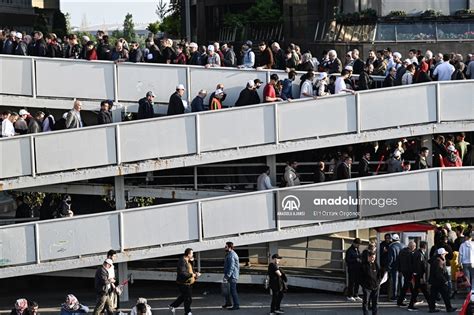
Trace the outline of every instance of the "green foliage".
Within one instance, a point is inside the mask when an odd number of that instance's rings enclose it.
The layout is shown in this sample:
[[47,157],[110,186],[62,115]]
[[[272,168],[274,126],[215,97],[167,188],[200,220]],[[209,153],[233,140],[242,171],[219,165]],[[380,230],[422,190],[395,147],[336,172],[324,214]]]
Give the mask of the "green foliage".
[[69,34],[67,26],[67,21],[66,17],[60,10],[56,10],[54,13],[52,27],[52,32],[56,34],[59,38],[63,38],[65,35]]
[[34,30],[36,31],[40,31],[44,34],[45,34],[49,33],[48,24],[46,19],[43,13],[38,13],[35,18],[34,25]]
[[437,17],[442,16],[442,12],[441,11],[437,11],[432,9],[426,9],[421,15],[421,17]]
[[181,23],[180,18],[173,14],[165,17],[162,22],[159,26],[159,30],[168,34],[179,36],[180,34],[181,27]]
[[247,21],[247,18],[245,14],[231,13],[227,14],[226,14],[224,18],[224,26],[228,27],[232,27],[241,28],[245,26]]
[[229,12],[224,18],[224,26],[229,27],[241,28],[246,25],[250,23],[282,23],[282,12],[278,3],[274,0],[256,0],[258,1],[247,10],[243,13],[239,14]]
[[120,38],[124,38],[124,33],[121,31],[117,29],[117,30],[112,31],[111,37],[115,39],[116,40],[113,40],[109,37],[110,44],[111,43],[115,43],[115,41]]
[[164,21],[163,20],[166,16],[170,9],[169,9],[167,4],[163,1],[165,0],[159,0],[158,4],[157,4],[155,12],[158,17],[160,22]]
[[377,11],[375,9],[369,8],[368,9],[362,10],[360,13],[360,17],[362,18],[369,19],[373,19],[377,18]]
[[123,38],[127,40],[129,42],[136,40],[136,34],[134,29],[135,25],[134,26],[133,18],[132,14],[128,13],[126,14],[123,26]]
[[25,203],[31,207],[32,209],[36,209],[40,208],[42,204],[45,197],[45,193],[35,192],[15,192],[14,195],[15,197],[22,196],[23,196]]
[[474,15],[474,9],[462,9],[464,10],[459,10],[455,12],[456,17],[457,16],[468,15]]
[[160,28],[160,23],[158,22],[153,22],[155,23],[150,23],[147,27],[146,29],[151,33],[155,35],[159,32]]
[[407,15],[405,11],[392,11],[387,15],[390,17],[406,17]]
[[66,26],[66,33],[69,34],[71,33],[71,15],[68,13],[67,13],[63,16],[65,16]]

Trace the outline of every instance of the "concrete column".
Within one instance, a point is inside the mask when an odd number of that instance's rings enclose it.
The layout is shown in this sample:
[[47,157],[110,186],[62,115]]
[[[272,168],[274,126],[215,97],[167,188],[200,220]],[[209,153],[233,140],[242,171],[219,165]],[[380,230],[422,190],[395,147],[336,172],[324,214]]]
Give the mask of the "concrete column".
[[111,111],[112,113],[112,120],[114,123],[121,122],[122,120],[122,111],[123,109],[122,105],[115,103],[114,102],[114,106]]
[[427,159],[429,165],[433,166],[433,157],[432,155],[433,151],[432,136],[430,135],[426,135],[421,137],[421,147],[427,147],[429,150],[429,155]]
[[276,163],[276,156],[274,155],[270,155],[272,156],[266,156],[266,163],[270,168],[270,174],[269,176],[272,182],[272,186],[276,186],[277,181],[277,177],[276,170],[277,172]]
[[[120,282],[121,283],[127,280],[129,275],[128,272],[128,262],[118,263],[118,278]],[[124,286],[122,294],[120,297],[120,301],[123,302],[128,302],[129,300],[129,287],[130,283],[125,286]]]
[[115,198],[116,206],[116,210],[119,210],[126,209],[126,200],[125,191],[124,176],[116,176],[114,179]]
[[276,242],[270,242],[269,244],[268,242],[269,256],[269,261],[271,260],[271,256],[278,253],[278,243]]

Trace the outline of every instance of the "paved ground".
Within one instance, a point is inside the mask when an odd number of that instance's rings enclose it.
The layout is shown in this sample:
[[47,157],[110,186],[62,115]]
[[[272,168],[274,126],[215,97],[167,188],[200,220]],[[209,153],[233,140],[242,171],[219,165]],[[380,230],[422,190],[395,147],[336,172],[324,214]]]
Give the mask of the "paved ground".
[[[11,280],[7,281],[3,280],[0,289],[0,313],[5,314],[9,312],[16,298],[23,297],[36,300],[40,306],[41,315],[58,314],[59,307],[67,293],[74,293],[82,303],[94,307],[94,295],[93,290],[87,288],[93,286],[93,279],[85,279],[73,281],[65,278],[39,278],[19,284]],[[242,315],[261,315],[268,314],[269,310],[270,297],[261,286],[240,286],[241,310],[233,312],[222,310],[219,306],[224,303],[219,294],[219,285],[196,285],[193,294],[193,315],[235,314]],[[282,306],[287,314],[293,315],[328,314],[333,315],[346,314],[362,314],[360,303],[348,303],[343,296],[335,294],[329,294],[306,290],[300,290],[292,289],[285,297]],[[152,307],[154,315],[165,314],[170,314],[167,307],[176,297],[177,290],[173,284],[143,281],[136,281],[131,288],[131,301],[135,301],[138,296],[146,297]],[[393,314],[410,313],[405,309],[399,308],[392,303],[385,302],[383,297],[379,314]],[[128,312],[133,302],[121,303],[124,312]],[[417,305],[420,309],[420,314],[427,313],[427,304]],[[459,307],[462,303],[462,299],[460,298],[454,301],[454,305]],[[183,308],[177,310],[176,314],[184,314]]]

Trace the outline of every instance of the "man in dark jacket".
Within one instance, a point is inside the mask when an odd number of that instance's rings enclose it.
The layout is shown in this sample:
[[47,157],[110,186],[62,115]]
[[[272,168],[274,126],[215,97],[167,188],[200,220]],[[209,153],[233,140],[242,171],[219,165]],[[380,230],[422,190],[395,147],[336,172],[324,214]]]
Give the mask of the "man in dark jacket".
[[336,177],[338,180],[349,179],[351,178],[351,172],[352,158],[350,157],[346,157],[343,162],[344,163],[340,163],[336,170]]
[[100,107],[100,111],[98,115],[98,125],[107,124],[113,123],[112,122],[112,116],[110,111],[109,110],[109,102],[106,100],[105,100],[101,102]]
[[395,67],[391,67],[393,68],[390,68],[389,72],[385,78],[383,82],[383,87],[391,87],[395,86],[396,73],[397,71]]
[[249,80],[251,81],[248,81],[245,89],[244,89],[240,92],[238,100],[236,102],[235,106],[243,106],[256,104],[260,103],[260,97],[259,97],[257,92],[256,91],[255,84],[253,80]]
[[385,272],[388,268],[388,259],[389,247],[392,241],[391,235],[392,234],[388,233],[384,235],[384,239],[385,240],[380,243],[380,266]]
[[390,277],[391,290],[389,293],[389,295],[393,301],[397,301],[398,291],[399,293],[401,282],[401,274],[399,274],[397,265],[399,253],[404,247],[404,245],[400,243],[400,238],[398,234],[392,234],[392,242],[389,247],[388,256],[388,270]]
[[368,305],[370,300],[372,306],[371,310],[373,315],[377,315],[378,298],[380,283],[383,276],[383,272],[378,265],[376,261],[376,255],[374,251],[368,251],[366,260],[362,262],[361,267],[361,275],[360,273],[361,284],[363,291],[363,298],[362,309],[364,315],[368,315]]
[[367,90],[371,89],[373,81],[373,79],[369,76],[372,74],[374,67],[372,64],[367,64],[364,69],[359,76],[358,85],[358,90]]
[[430,166],[428,163],[427,159],[429,155],[429,149],[426,147],[422,147],[413,167],[413,170],[418,170],[430,168]]
[[436,256],[433,256],[430,260],[430,271],[429,282],[431,285],[429,305],[430,313],[439,312],[436,308],[436,299],[439,293],[440,294],[445,304],[447,312],[455,312],[457,309],[452,307],[449,296],[449,289],[448,282],[450,278],[446,266],[446,255],[448,252],[443,248],[439,248],[436,252]]
[[110,259],[106,259],[102,265],[98,268],[95,274],[95,280],[96,300],[97,300],[93,315],[98,315],[102,313],[105,309],[108,314],[114,314],[114,310],[108,294],[109,291],[115,287],[114,282],[116,281],[113,279],[109,279],[109,275],[108,271],[112,266],[114,262]]
[[325,171],[324,173],[325,166],[324,162],[321,161],[316,163],[316,170],[314,174],[314,183],[320,183],[325,182],[326,177],[325,176]]
[[169,306],[170,311],[174,314],[177,307],[179,307],[184,301],[184,308],[185,314],[191,314],[192,292],[192,286],[196,280],[201,274],[198,272],[194,273],[192,263],[194,261],[193,252],[192,248],[187,248],[184,253],[184,255],[180,257],[177,268],[177,277],[176,281],[180,292],[180,296]]
[[417,308],[414,306],[417,300],[419,290],[421,290],[427,301],[429,301],[429,296],[425,279],[425,275],[427,272],[427,244],[425,241],[421,241],[418,249],[414,252],[413,257],[413,266],[414,286],[412,294],[408,308],[409,311],[417,311]]
[[287,290],[287,278],[285,274],[279,265],[282,258],[279,254],[273,254],[271,258],[272,258],[272,262],[268,265],[267,273],[269,277],[269,287],[272,292],[272,297],[270,314],[283,314],[283,313],[280,307],[284,294]]
[[184,85],[180,84],[176,87],[176,92],[172,94],[169,100],[169,102],[167,114],[168,116],[175,115],[184,114],[185,110],[182,99],[183,96],[185,91]]
[[398,259],[398,270],[403,276],[403,285],[400,293],[398,297],[397,304],[399,306],[408,306],[404,302],[407,290],[410,289],[411,294],[413,294],[412,278],[414,272],[413,259],[414,253],[416,249],[416,242],[410,241],[407,247],[401,250]]
[[135,41],[132,41],[130,45],[129,59],[127,60],[130,62],[136,63],[143,62],[144,60],[143,54],[142,50],[139,45],[140,44]]
[[201,90],[200,90],[198,94],[193,100],[191,104],[191,108],[192,112],[200,112],[205,110],[204,105],[204,100],[207,95],[207,91],[203,89]]
[[221,48],[222,53],[223,51],[223,57],[225,57],[221,60],[224,67],[236,67],[237,65],[237,59],[234,51],[232,47],[231,47],[227,44],[223,44]]
[[138,119],[145,119],[152,118],[154,117],[153,100],[155,98],[155,94],[151,91],[148,91],[145,97],[139,100]]
[[17,206],[15,218],[19,219],[22,218],[31,218],[32,216],[32,210],[30,206],[26,203],[25,204],[24,198],[23,196],[19,196],[16,198],[16,202]]
[[359,274],[361,270],[361,257],[359,249],[361,242],[360,238],[355,238],[351,246],[347,250],[345,259],[347,267],[349,283],[348,282],[347,296],[347,300],[352,302],[361,301],[363,300],[358,296],[359,282]]
[[359,163],[358,168],[359,177],[371,176],[370,175],[369,163],[370,159],[370,152],[366,152],[362,157],[362,158]]

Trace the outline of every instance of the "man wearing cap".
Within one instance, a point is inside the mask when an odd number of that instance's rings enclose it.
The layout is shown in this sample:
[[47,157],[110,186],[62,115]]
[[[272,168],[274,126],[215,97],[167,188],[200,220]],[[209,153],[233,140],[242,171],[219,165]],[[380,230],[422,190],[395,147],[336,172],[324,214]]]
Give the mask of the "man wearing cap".
[[252,52],[252,47],[253,43],[249,40],[245,42],[246,43],[242,46],[243,56],[242,65],[239,66],[239,68],[253,68],[255,64],[255,55],[253,51]]
[[95,274],[95,280],[96,300],[96,305],[93,312],[93,315],[98,315],[102,313],[105,309],[109,314],[113,314],[114,310],[110,299],[108,293],[110,289],[115,287],[114,284],[115,280],[109,278],[109,274],[108,270],[113,266],[113,261],[110,259],[106,259],[103,263],[97,270]]
[[376,261],[376,255],[375,251],[368,251],[364,261],[361,264],[361,272],[360,276],[363,293],[363,298],[362,309],[364,315],[368,315],[368,306],[371,302],[371,310],[373,315],[376,315],[378,310],[378,298],[380,286],[381,281],[383,277],[383,271],[379,266]]
[[205,111],[204,104],[204,99],[207,95],[207,91],[203,89],[201,89],[198,94],[193,100],[191,103],[191,108],[192,112],[198,112]]
[[361,271],[361,257],[359,249],[361,242],[360,238],[355,238],[351,246],[347,250],[345,259],[347,267],[348,277],[349,281],[347,291],[347,300],[353,302],[359,302],[363,300],[358,296],[359,286],[359,275]]
[[221,89],[219,89],[214,92],[214,97],[211,99],[210,108],[208,109],[213,110],[218,110],[222,109],[222,101],[221,103],[224,93],[225,92]]
[[391,282],[390,281],[391,289],[389,295],[392,301],[397,301],[398,294],[401,286],[401,275],[398,271],[398,263],[397,265],[399,255],[404,246],[400,241],[400,238],[398,234],[392,234],[392,242],[389,246],[388,255],[388,270]]
[[143,119],[147,119],[152,118],[154,117],[153,100],[155,98],[155,94],[151,91],[148,91],[145,97],[139,100],[139,106],[137,118],[140,120]]
[[271,256],[272,262],[268,265],[269,286],[272,293],[272,297],[270,315],[281,314],[285,313],[281,309],[281,302],[287,289],[287,278],[284,272],[279,267],[282,258],[279,254],[275,254]]
[[207,51],[208,55],[207,60],[207,62],[205,66],[206,68],[215,67],[220,67],[221,65],[221,60],[219,54],[218,55],[215,51],[215,47],[213,45],[209,45]]
[[21,109],[19,112],[19,117],[17,121],[16,121],[14,125],[15,127],[15,132],[21,135],[26,134],[28,130],[28,118],[31,117],[29,113],[25,109]]
[[183,84],[179,84],[176,88],[176,92],[171,95],[169,101],[168,109],[167,114],[169,116],[183,114],[185,110],[183,103],[182,97],[183,97],[185,90],[184,86]]
[[224,84],[220,83],[216,85],[216,90],[212,92],[209,98],[209,102],[208,109],[212,108],[211,107],[212,100],[215,98],[215,91],[218,90],[222,90],[223,92],[223,94],[221,98],[220,99],[221,105],[225,100],[227,95],[224,90]]
[[202,65],[201,57],[201,53],[198,50],[198,46],[195,42],[191,42],[189,45],[190,58],[188,60],[188,64],[191,65]]
[[443,161],[444,167],[462,167],[462,161],[457,150],[453,144],[447,146],[447,155],[443,157]]
[[387,172],[389,173],[402,172],[402,168],[401,153],[399,150],[395,150],[391,157],[387,162]]
[[436,307],[436,299],[439,293],[440,294],[445,304],[446,308],[446,313],[455,312],[457,309],[452,307],[449,296],[449,288],[448,283],[450,278],[446,267],[446,255],[448,252],[443,248],[439,248],[436,253],[436,256],[431,259],[430,267],[430,271],[429,282],[431,285],[429,305],[429,312],[431,313],[440,312]]
[[235,106],[243,106],[256,104],[260,103],[260,98],[256,90],[255,84],[253,80],[249,80],[246,85],[246,88],[245,88],[240,92],[238,100],[236,102]]
[[226,67],[235,67],[237,64],[237,60],[233,47],[228,44],[223,44],[221,48],[222,54],[223,52],[223,57],[221,61],[222,61],[222,65]]
[[15,55],[26,56],[27,54],[27,44],[23,41],[23,37],[22,33],[18,32],[17,32],[15,36],[16,43],[16,47],[14,49],[13,54]]
[[274,73],[270,77],[270,82],[266,84],[263,93],[264,102],[273,102],[282,101],[281,97],[277,97],[276,93],[275,86],[279,79],[278,75]]

